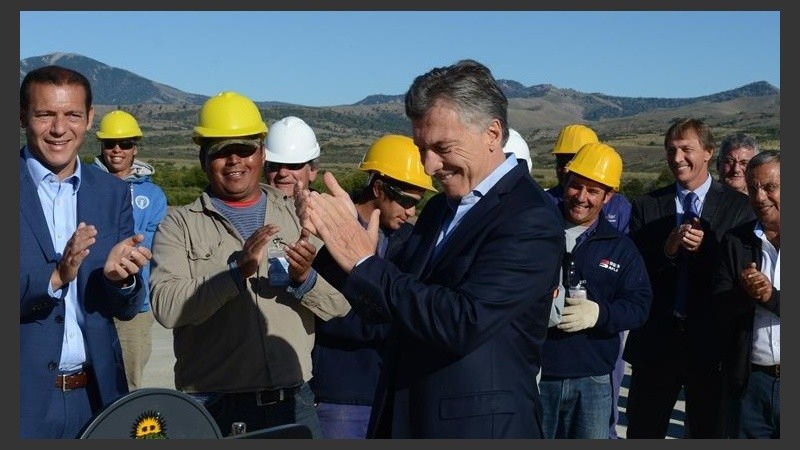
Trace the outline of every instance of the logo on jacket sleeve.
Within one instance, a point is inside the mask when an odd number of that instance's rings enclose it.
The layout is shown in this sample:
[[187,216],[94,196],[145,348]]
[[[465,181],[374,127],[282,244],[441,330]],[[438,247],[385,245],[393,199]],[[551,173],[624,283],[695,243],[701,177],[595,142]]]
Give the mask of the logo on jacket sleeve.
[[150,200],[147,196],[141,195],[137,195],[134,200],[134,204],[137,208],[141,209],[145,209],[149,206],[150,202]]
[[618,272],[620,267],[620,264],[612,261],[607,258],[602,258],[599,263],[599,267],[602,268],[610,270],[614,272]]

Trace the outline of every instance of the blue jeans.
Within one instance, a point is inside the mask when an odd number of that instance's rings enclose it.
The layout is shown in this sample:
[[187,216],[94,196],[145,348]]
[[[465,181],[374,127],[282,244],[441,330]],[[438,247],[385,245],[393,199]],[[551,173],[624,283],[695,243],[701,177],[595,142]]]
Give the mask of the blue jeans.
[[753,371],[750,375],[745,392],[740,403],[739,428],[738,438],[749,438],[776,439],[780,438],[780,379],[762,372]]
[[257,405],[255,392],[237,393],[204,393],[188,394],[205,406],[209,413],[213,416],[223,435],[227,436],[230,432],[232,422],[245,422],[248,432],[294,423],[305,425],[310,429],[313,439],[322,438],[322,432],[314,404],[314,395],[308,383],[303,383],[293,397],[285,401],[264,405]]
[[365,439],[371,412],[371,406],[367,405],[339,404],[319,402],[316,408],[320,423],[323,437],[329,439]]
[[542,377],[539,386],[543,410],[543,436],[548,439],[608,439],[612,408],[612,387],[610,374],[605,375],[575,378],[560,378]]

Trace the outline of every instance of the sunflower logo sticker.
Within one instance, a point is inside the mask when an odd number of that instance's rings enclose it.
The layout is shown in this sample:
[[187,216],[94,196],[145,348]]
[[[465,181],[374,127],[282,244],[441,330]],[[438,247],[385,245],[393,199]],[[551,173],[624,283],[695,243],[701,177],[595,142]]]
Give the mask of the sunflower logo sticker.
[[148,411],[141,414],[137,419],[133,427],[131,434],[131,439],[168,439],[166,432],[166,425],[164,419],[159,412],[153,411]]

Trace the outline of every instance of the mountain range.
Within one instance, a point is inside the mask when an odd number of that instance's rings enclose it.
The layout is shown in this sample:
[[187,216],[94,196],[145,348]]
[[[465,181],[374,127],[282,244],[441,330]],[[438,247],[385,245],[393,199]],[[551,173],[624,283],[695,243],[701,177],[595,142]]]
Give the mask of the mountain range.
[[[612,142],[621,150],[641,149],[654,146],[659,148],[669,121],[680,116],[694,116],[706,120],[720,137],[727,132],[742,131],[756,135],[768,147],[780,149],[780,89],[764,81],[758,81],[730,90],[692,98],[659,98],[611,96],[599,93],[585,93],[548,84],[526,86],[514,80],[498,80],[509,101],[509,124],[522,134],[531,146],[534,158],[547,154],[561,126],[571,123],[585,123],[597,131],[602,140]],[[86,56],[72,53],[53,53],[20,60],[20,82],[28,71],[49,64],[57,64],[77,70],[86,76],[92,84],[95,105],[99,113],[116,108],[126,109],[137,117],[149,140],[163,149],[171,149],[175,152],[192,148],[190,137],[197,111],[208,96],[191,93],[140,76],[130,71],[110,66]],[[371,141],[386,133],[410,134],[410,125],[404,114],[403,94],[395,95],[369,95],[354,104],[323,107],[312,107],[272,101],[256,101],[268,124],[287,115],[296,115],[306,120],[315,130],[321,143],[334,161],[342,162],[357,161]]]

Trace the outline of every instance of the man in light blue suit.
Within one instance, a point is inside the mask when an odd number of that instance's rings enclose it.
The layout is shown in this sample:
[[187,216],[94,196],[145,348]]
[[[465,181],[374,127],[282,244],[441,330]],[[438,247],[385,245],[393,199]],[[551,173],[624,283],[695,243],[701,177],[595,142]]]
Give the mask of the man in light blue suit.
[[384,363],[374,402],[367,436],[373,438],[542,438],[541,405],[536,379],[541,363],[541,352],[565,244],[562,219],[550,198],[529,174],[526,163],[502,152],[508,139],[507,100],[488,68],[471,59],[435,69],[415,79],[405,97],[405,106],[426,173],[439,180],[443,192],[429,199],[410,236],[391,258],[384,259],[374,255],[378,239],[378,215],[374,212],[366,229],[356,220],[352,203],[330,172],[324,174],[328,195],[297,188],[296,206],[304,227],[324,240],[323,252],[328,252],[347,275],[335,283],[364,321],[390,323],[391,328],[384,354]]
[[26,144],[20,151],[20,438],[76,438],[94,416],[128,391],[120,347],[113,319],[129,320],[136,315],[144,299],[144,283],[138,272],[151,258],[150,250],[139,245],[145,236],[135,235],[130,191],[126,183],[79,160],[78,151],[94,119],[90,82],[80,73],[58,66],[45,66],[29,72],[20,86],[20,122],[26,133]]

